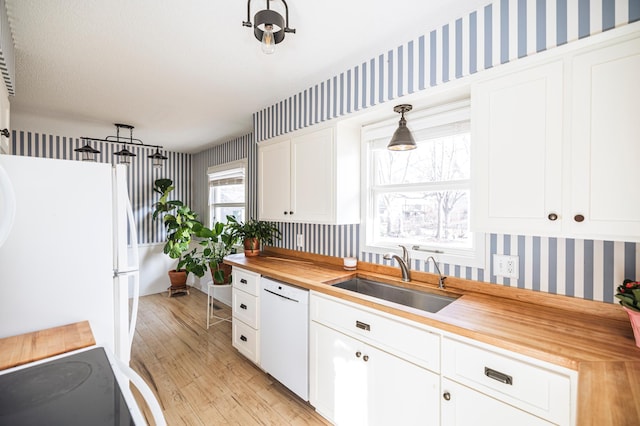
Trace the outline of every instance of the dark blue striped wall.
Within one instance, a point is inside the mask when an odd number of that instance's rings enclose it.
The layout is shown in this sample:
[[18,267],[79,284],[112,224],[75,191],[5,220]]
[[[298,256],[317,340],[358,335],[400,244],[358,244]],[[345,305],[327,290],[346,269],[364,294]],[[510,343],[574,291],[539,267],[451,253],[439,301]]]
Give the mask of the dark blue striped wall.
[[[168,158],[163,168],[154,169],[151,164],[151,160],[146,157],[154,153],[155,149],[128,146],[127,148],[137,155],[128,169],[128,189],[138,230],[140,244],[165,242],[165,232],[161,221],[152,221],[153,204],[157,201],[158,197],[152,190],[154,180],[160,178],[169,178],[173,180],[176,188],[172,194],[173,198],[191,202],[191,188],[190,184],[191,156],[187,154],[171,152],[163,152]],[[13,130],[12,138],[12,153],[18,155],[69,160],[81,160],[81,154],[73,151],[84,145],[79,138],[75,138]],[[102,152],[97,157],[97,162],[110,163],[115,162],[113,153],[121,149],[124,145],[102,142],[93,143],[93,147]]]
[[194,200],[194,210],[206,221],[208,210],[208,183],[207,168],[243,159],[248,159],[247,182],[248,190],[247,217],[257,218],[257,146],[254,141],[252,132],[250,133],[213,147],[192,156],[192,188],[196,196]]
[[396,99],[402,96],[434,87],[465,76],[623,25],[640,20],[640,0],[497,0],[481,9],[434,29],[426,29],[425,34],[353,67],[254,114],[254,133],[258,142]]
[[[467,15],[434,29],[426,28],[424,34],[308,88],[254,114],[254,131],[257,142],[340,117],[420,91],[427,93],[430,88],[524,57],[592,35],[640,20],[640,0],[498,0]],[[512,254],[520,257],[520,279],[513,280],[496,277],[491,270],[444,265],[444,271],[447,275],[609,302],[613,301],[614,287],[625,278],[640,278],[640,245],[633,243],[490,234],[486,237],[488,254]],[[279,246],[295,250],[295,234],[305,234],[305,250],[314,253],[341,256],[357,255],[363,261],[386,264],[381,255],[359,251],[359,225],[344,225],[336,226],[280,223],[283,239]],[[413,269],[424,270],[424,264],[414,261]]]

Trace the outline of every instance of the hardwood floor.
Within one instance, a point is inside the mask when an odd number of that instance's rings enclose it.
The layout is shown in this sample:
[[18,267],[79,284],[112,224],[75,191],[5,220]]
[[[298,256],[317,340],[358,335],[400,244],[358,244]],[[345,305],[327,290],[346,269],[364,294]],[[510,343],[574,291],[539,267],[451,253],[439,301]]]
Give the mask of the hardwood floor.
[[[313,408],[238,353],[231,345],[231,323],[223,322],[206,329],[206,294],[194,289],[190,295],[168,298],[166,293],[140,297],[138,320],[133,343],[131,365],[147,382],[155,393],[162,408],[168,425],[329,425]],[[216,301],[216,316],[231,317],[231,308]]]

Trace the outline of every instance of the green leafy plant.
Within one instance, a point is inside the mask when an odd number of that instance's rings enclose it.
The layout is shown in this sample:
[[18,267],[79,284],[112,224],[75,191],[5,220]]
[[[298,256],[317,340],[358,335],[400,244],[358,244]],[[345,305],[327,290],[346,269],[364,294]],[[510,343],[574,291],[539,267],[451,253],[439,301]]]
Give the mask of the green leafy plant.
[[227,224],[230,235],[238,240],[242,240],[244,241],[254,239],[259,243],[270,245],[277,239],[281,239],[281,232],[275,224],[271,222],[262,221],[251,219],[245,222],[238,221],[234,216],[227,216]]
[[224,223],[216,222],[211,229],[203,226],[198,229],[195,235],[203,240],[199,244],[204,248],[200,255],[202,260],[202,263],[208,265],[211,270],[214,281],[220,283],[225,282],[225,274],[221,267],[224,257],[230,254],[235,253],[235,249],[234,245],[238,242],[238,238],[231,234]]
[[155,209],[152,216],[154,220],[161,216],[167,233],[167,240],[162,251],[173,259],[178,259],[176,270],[184,269],[189,273],[193,273],[199,277],[203,276],[206,270],[206,265],[197,253],[197,249],[189,249],[192,238],[203,226],[197,217],[197,213],[180,200],[169,200],[169,195],[175,188],[171,179],[161,178],[154,182],[154,191],[160,195],[159,201],[154,204]]
[[625,307],[634,311],[640,312],[640,281],[633,281],[629,279],[625,279],[621,285],[617,287],[617,292],[615,296],[616,298],[620,299],[620,304]]

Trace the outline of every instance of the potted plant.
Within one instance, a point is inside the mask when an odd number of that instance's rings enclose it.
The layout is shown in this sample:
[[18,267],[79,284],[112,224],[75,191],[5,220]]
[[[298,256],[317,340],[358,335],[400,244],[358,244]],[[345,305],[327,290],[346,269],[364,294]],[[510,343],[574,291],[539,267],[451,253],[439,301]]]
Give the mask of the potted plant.
[[260,244],[273,244],[274,240],[281,238],[281,232],[274,223],[252,219],[249,220],[244,223],[236,220],[234,216],[227,216],[227,222],[231,235],[238,240],[243,240],[244,252],[245,256],[258,256],[260,249]]
[[615,296],[616,298],[620,299],[620,303],[628,314],[634,334],[636,345],[640,347],[640,281],[633,281],[629,279],[625,279],[621,285],[617,287],[617,292]]
[[203,226],[197,230],[196,236],[203,239],[200,243],[204,248],[201,254],[202,263],[209,266],[214,284],[228,284],[231,280],[231,266],[223,263],[223,258],[229,254],[235,253],[234,245],[238,242],[238,238],[229,232],[226,225],[217,221],[211,229]]
[[185,288],[188,273],[192,272],[201,278],[206,270],[206,266],[198,255],[196,249],[190,249],[190,245],[193,235],[202,225],[197,218],[197,214],[181,200],[168,200],[169,195],[175,188],[171,179],[161,178],[154,182],[154,191],[160,194],[160,200],[154,205],[153,220],[162,215],[164,224],[167,234],[163,252],[173,259],[178,259],[177,269],[168,271],[171,283],[171,288]]

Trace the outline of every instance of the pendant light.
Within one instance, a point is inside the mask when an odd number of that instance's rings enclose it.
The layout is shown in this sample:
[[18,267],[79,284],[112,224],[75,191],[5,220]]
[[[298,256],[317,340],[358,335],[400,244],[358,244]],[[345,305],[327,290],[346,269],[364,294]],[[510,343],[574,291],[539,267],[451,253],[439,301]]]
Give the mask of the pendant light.
[[288,23],[288,6],[285,0],[281,0],[284,5],[286,19],[281,15],[270,8],[271,0],[266,0],[266,9],[256,12],[253,25],[250,20],[250,8],[251,0],[248,0],[247,9],[247,20],[242,23],[246,27],[254,27],[254,36],[262,43],[262,51],[266,54],[272,54],[275,50],[275,45],[283,41],[285,37],[285,33],[296,33],[295,29],[289,28]]
[[169,158],[160,153],[159,148],[156,148],[156,152],[155,153],[148,156],[148,158],[152,159],[152,164],[153,168],[161,168],[163,165],[163,161],[168,159]]
[[408,104],[401,104],[394,107],[394,111],[401,114],[401,118],[398,127],[394,133],[387,147],[387,149],[394,151],[402,151],[415,149],[417,147],[414,139],[409,129],[406,125],[406,121],[404,114],[412,110],[412,105]]
[[97,162],[97,158],[96,155],[101,152],[90,145],[88,140],[82,139],[85,141],[85,145],[80,148],[75,149],[74,151],[81,153],[81,161]]

